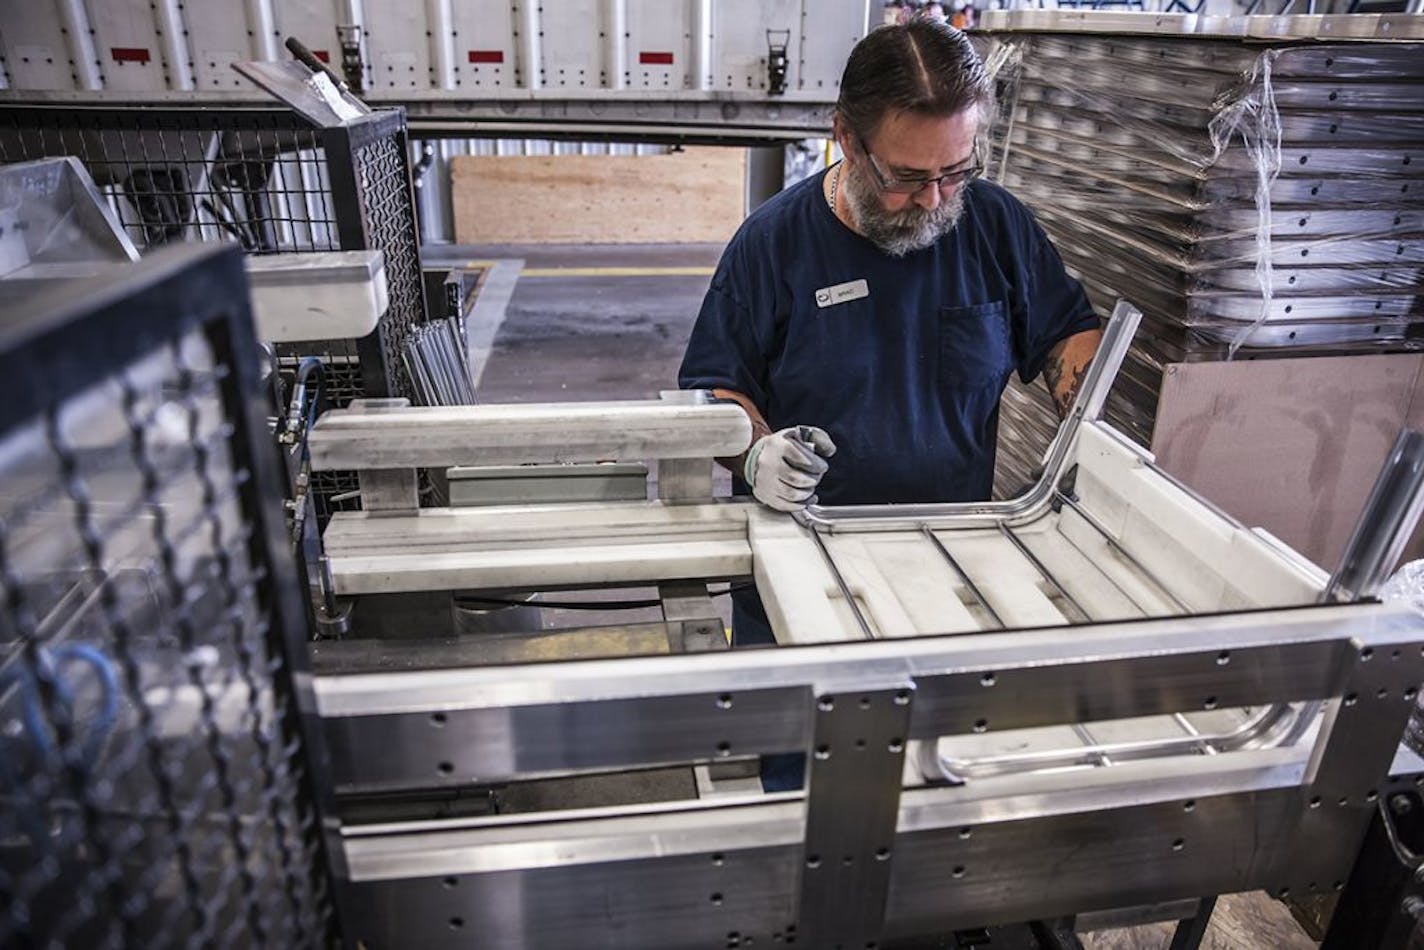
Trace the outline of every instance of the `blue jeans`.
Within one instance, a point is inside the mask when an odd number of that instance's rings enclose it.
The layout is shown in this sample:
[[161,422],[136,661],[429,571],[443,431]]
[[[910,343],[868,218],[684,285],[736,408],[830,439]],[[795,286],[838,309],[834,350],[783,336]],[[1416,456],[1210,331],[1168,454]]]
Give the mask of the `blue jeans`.
[[[732,585],[732,645],[733,649],[774,647],[777,643],[754,585],[749,583]],[[760,758],[760,775],[763,788],[766,792],[790,791],[800,789],[803,785],[806,760],[803,752],[766,755]]]

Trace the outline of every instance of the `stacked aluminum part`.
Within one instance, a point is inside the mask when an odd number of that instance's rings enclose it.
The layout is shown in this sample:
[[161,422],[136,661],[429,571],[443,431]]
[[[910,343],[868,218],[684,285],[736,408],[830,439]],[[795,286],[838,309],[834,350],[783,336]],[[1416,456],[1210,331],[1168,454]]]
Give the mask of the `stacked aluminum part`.
[[[1411,347],[1411,328],[1424,314],[1424,28],[1403,20],[1376,24],[1379,35],[1409,38],[1325,43],[1271,35],[1264,17],[1229,20],[1029,12],[995,18],[986,57],[999,78],[998,114],[990,131],[991,175],[1030,206],[1101,311],[1119,296],[1141,303],[1146,319],[1114,393],[1109,418],[1145,445],[1150,441],[1164,363],[1266,356],[1379,351]],[[1005,494],[1030,480],[1055,421],[1046,393],[1014,384],[1003,403],[997,493]],[[1087,32],[1156,27],[1212,31],[1139,35]],[[1314,17],[1316,34],[1331,35]]]
[[456,318],[446,318],[415,326],[404,344],[402,358],[415,389],[418,404],[426,406],[478,405],[463,336]]

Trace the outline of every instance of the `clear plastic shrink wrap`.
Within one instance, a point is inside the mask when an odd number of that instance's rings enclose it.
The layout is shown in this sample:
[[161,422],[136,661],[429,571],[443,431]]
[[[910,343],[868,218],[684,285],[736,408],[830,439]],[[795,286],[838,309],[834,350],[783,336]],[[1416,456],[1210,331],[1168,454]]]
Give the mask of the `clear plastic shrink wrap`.
[[[1144,310],[1144,322],[1109,403],[1109,421],[1145,445],[1150,443],[1163,365],[1178,362],[1406,349],[1416,345],[1410,328],[1424,319],[1424,42],[1270,42],[1216,36],[1008,32],[990,35],[986,58],[998,81],[997,112],[988,134],[989,174],[1030,206],[1101,313],[1123,296]],[[1057,421],[1041,382],[1025,388],[1015,378],[1002,404],[996,493],[1002,497],[1030,480]]]
[[[1402,565],[1380,589],[1379,595],[1382,600],[1407,600],[1417,610],[1424,612],[1424,560],[1415,560]],[[1410,719],[1405,736],[1406,743],[1418,754],[1424,755],[1424,694],[1416,702],[1416,707]]]

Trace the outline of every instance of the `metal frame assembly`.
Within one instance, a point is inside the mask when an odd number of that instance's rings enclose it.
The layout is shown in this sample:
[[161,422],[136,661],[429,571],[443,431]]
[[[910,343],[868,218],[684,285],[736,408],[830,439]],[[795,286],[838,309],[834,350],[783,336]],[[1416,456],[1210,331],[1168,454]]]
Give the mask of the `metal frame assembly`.
[[[498,950],[802,947],[863,950],[973,943],[965,931],[1027,926],[1074,947],[1074,931],[1110,921],[1181,920],[1173,950],[1200,941],[1217,895],[1264,889],[1274,897],[1338,902],[1328,947],[1404,946],[1424,918],[1424,761],[1402,743],[1424,684],[1424,612],[1377,596],[1424,511],[1424,433],[1397,441],[1338,566],[1331,572],[1238,520],[1160,469],[1140,438],[1151,413],[1106,411],[1161,364],[1138,357],[1179,307],[1182,329],[1231,354],[1288,326],[1334,320],[1370,281],[1411,302],[1369,317],[1371,341],[1409,339],[1417,213],[1376,208],[1406,194],[1418,167],[1398,142],[1418,104],[1396,83],[1420,37],[1418,19],[989,16],[988,55],[1001,95],[988,156],[1003,182],[1048,166],[1089,190],[1076,197],[1049,177],[1023,189],[1097,305],[1118,302],[1071,409],[1041,456],[1020,439],[1014,474],[1039,473],[1021,496],[973,504],[811,506],[793,515],[723,495],[715,461],[738,458],[754,439],[742,408],[701,392],[664,393],[656,401],[477,405],[463,317],[469,271],[430,278],[451,312],[427,320],[405,110],[369,107],[405,101],[426,137],[527,134],[668,141],[779,142],[825,132],[846,52],[882,12],[875,3],[824,14],[808,0],[584,3],[582,30],[555,29],[556,4],[59,4],[0,50],[0,946],[480,947]],[[755,587],[776,649],[734,649],[715,597]],[[174,105],[210,82],[232,106],[231,63],[298,110]],[[1312,254],[1269,327],[1271,243]],[[1345,128],[1380,154],[1363,165],[1333,137],[1335,112],[1374,102],[1378,115]],[[1303,213],[1301,188],[1333,190],[1341,207]],[[579,611],[645,611],[619,625],[566,620]],[[276,64],[273,36],[321,33]],[[1150,250],[1142,204],[1159,207],[1165,244]],[[218,48],[213,37],[242,33],[251,50]],[[1094,241],[1065,241],[1055,228],[1092,231]]]
[[[434,651],[402,670],[385,663],[318,667],[316,690],[338,801],[454,800],[463,792],[801,753],[806,761],[803,788],[547,812],[389,817],[342,827],[350,935],[370,946],[460,946],[472,935],[490,947],[780,945],[876,947],[966,928],[1189,902],[1244,889],[1317,896],[1343,890],[1380,797],[1412,785],[1416,761],[1398,745],[1424,675],[1424,622],[1411,610],[1369,600],[1421,503],[1421,439],[1404,438],[1375,492],[1338,581],[1195,497],[1097,418],[1138,316],[1124,304],[1108,326],[1101,352],[1031,494],[1006,504],[808,510],[800,520],[710,495],[710,457],[736,454],[750,437],[739,409],[691,402],[428,408],[362,404],[321,418],[311,432],[313,467],[354,466],[381,502],[332,519],[324,538],[332,590],[351,601],[444,590],[534,591],[754,577],[782,649],[473,666]],[[555,464],[633,457],[656,458],[673,473],[658,500],[416,509],[413,468],[470,462]]]

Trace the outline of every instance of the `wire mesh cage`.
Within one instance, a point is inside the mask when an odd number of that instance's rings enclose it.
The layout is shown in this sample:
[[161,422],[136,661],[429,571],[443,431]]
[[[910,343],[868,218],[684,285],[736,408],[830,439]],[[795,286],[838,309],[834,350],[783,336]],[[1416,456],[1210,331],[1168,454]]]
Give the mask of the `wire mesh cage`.
[[[278,347],[279,368],[291,375],[303,356],[318,355],[327,369],[325,395],[330,406],[342,407],[357,397],[411,396],[411,386],[398,357],[407,334],[426,319],[418,246],[418,233],[409,175],[404,112],[386,109],[337,128],[317,128],[293,111],[277,108],[231,109],[8,105],[0,106],[0,162],[7,163],[70,154],[84,162],[127,234],[142,251],[180,242],[223,241],[237,243],[249,254],[379,249],[384,255],[391,304],[373,334],[361,340],[330,340]],[[358,507],[355,473],[321,473],[313,485],[318,515],[324,520],[331,511]]]
[[282,538],[278,467],[259,399],[258,365],[240,256],[231,250],[189,247],[137,264],[118,278],[52,291],[0,318],[0,800],[0,947],[319,946],[329,943],[331,913],[293,673],[305,664],[303,614],[293,565]]

